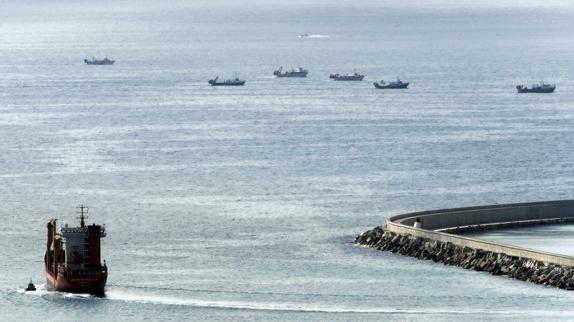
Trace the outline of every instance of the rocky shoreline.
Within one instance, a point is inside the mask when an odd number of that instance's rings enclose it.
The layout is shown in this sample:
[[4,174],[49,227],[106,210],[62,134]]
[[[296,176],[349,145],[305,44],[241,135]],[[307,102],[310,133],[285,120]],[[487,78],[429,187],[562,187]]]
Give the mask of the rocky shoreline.
[[494,275],[505,275],[515,279],[556,287],[568,290],[574,290],[574,268],[546,263],[528,258],[507,255],[503,253],[498,253],[467,247],[463,247],[450,243],[409,235],[402,235],[386,230],[382,227],[376,227],[357,236],[355,240],[356,244],[426,260],[430,260],[464,268],[488,272]]

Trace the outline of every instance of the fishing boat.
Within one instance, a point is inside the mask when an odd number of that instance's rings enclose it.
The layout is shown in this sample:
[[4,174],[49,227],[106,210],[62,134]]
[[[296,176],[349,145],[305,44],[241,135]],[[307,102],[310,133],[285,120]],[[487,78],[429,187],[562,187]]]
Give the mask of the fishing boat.
[[106,57],[105,58],[101,60],[95,59],[97,58],[92,58],[92,60],[84,59],[84,62],[89,65],[110,65],[114,64],[115,60],[111,60]]
[[100,239],[106,236],[105,227],[96,224],[86,225],[88,207],[80,205],[80,225],[75,227],[64,225],[58,233],[57,226],[57,219],[53,218],[47,223],[47,246],[44,259],[45,265],[45,274],[48,288],[60,291],[80,293],[103,294],[107,279],[108,271],[105,259],[102,266],[101,260]]
[[531,88],[526,87],[528,86],[520,85],[516,86],[518,93],[553,93],[557,85],[553,84],[546,84],[542,81],[541,80],[540,84],[533,84]]
[[279,69],[274,71],[273,74],[277,77],[282,78],[284,77],[289,78],[293,78],[298,77],[300,78],[307,77],[308,72],[309,71],[301,67],[299,67],[296,69],[287,70],[283,72],[281,66]]
[[362,81],[364,77],[364,75],[359,74],[355,72],[352,74],[332,74],[331,73],[330,78],[336,81]]
[[208,83],[212,86],[243,86],[246,82],[246,80],[242,80],[237,77],[233,79],[223,80],[219,80],[218,76],[216,78],[209,80]]
[[380,89],[404,89],[408,88],[409,82],[403,82],[398,78],[396,79],[398,80],[387,83],[385,83],[383,79],[379,82],[374,82],[373,84],[375,88]]

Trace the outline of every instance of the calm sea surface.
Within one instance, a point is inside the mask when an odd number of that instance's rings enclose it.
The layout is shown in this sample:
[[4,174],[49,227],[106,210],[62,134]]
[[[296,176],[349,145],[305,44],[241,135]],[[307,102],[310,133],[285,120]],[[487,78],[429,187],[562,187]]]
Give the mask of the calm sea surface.
[[[126,2],[66,6],[63,0],[50,7],[40,2],[30,5],[0,4],[0,312],[2,321],[331,321],[391,321],[572,320],[574,293],[353,246],[355,234],[383,223],[389,215],[407,211],[486,204],[572,198],[574,183],[574,9],[446,9],[389,8],[381,4],[340,6],[286,5],[156,4],[152,7]],[[89,222],[105,223],[109,234],[103,241],[103,255],[110,269],[106,298],[45,291],[43,272],[46,221],[57,216],[61,223],[76,223],[76,206],[81,203],[91,206]],[[548,227],[520,232],[492,233],[486,237],[516,244],[573,254],[574,227]],[[558,84],[552,95],[516,95],[514,85],[543,80]],[[399,77],[412,83],[407,91],[375,91],[371,82]],[[248,82],[241,88],[212,88],[205,82],[214,76],[231,77],[236,73]],[[299,65],[311,70],[307,79],[274,79],[272,70]],[[355,70],[366,75],[364,82],[333,82],[327,78],[331,72],[350,73]],[[82,59],[107,56],[118,61],[112,66],[86,66]],[[42,285],[38,292],[27,294],[21,291],[30,278]]]

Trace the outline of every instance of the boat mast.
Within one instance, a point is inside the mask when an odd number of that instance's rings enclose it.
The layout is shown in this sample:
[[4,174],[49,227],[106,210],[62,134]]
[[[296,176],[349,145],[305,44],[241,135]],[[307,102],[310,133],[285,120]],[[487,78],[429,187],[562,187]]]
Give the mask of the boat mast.
[[89,218],[83,214],[88,214],[88,207],[83,205],[81,205],[76,208],[79,209],[80,209],[80,216],[78,217],[80,220],[80,225],[82,228],[85,227],[85,219]]

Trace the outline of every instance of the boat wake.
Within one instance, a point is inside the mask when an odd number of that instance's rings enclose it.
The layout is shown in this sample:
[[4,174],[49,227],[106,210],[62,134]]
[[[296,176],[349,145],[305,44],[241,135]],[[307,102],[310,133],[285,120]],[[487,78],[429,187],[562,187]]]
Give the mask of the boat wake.
[[23,289],[16,290],[18,293],[27,295],[44,297],[47,296],[55,296],[63,298],[82,299],[96,298],[96,296],[90,294],[84,293],[72,293],[56,291],[48,289],[45,283],[44,284],[36,285],[36,291],[27,291]]
[[[47,289],[45,283],[37,286],[37,291],[16,290],[21,294],[41,297],[45,299],[101,300],[119,301],[155,305],[168,305],[227,310],[241,310],[287,312],[329,313],[374,314],[413,315],[449,315],[453,314],[480,315],[498,314],[493,310],[471,309],[467,308],[463,310],[447,308],[422,309],[400,308],[363,307],[357,306],[353,307],[333,304],[317,303],[276,302],[231,300],[213,300],[184,297],[168,296],[156,294],[148,294],[136,293],[119,289],[108,289],[103,298],[88,294],[80,294],[54,291]],[[518,311],[505,312],[509,314],[522,314]]]
[[[200,299],[174,297],[158,295],[148,295],[131,293],[117,290],[106,292],[106,298],[112,300],[116,300],[152,304],[190,306],[202,308],[234,309],[239,310],[276,311],[307,312],[338,313],[406,313],[402,311],[390,309],[358,309],[332,306],[316,305],[304,303],[292,303],[284,302],[280,303],[274,302],[259,302],[237,301],[206,300]],[[411,312],[415,314],[421,312]]]
[[46,284],[38,284],[40,285],[36,285],[36,290],[34,291],[27,291],[23,289],[19,289],[15,292],[28,295],[32,295],[41,296],[49,293],[49,291],[46,287]]
[[301,34],[297,36],[299,37],[297,38],[330,38],[330,36],[329,35],[313,34]]
[[466,313],[459,310],[442,309],[430,310],[405,309],[361,307],[353,307],[314,303],[274,302],[268,302],[225,300],[210,300],[158,295],[138,294],[115,289],[106,292],[106,299],[119,301],[134,302],[145,304],[168,305],[188,306],[200,308],[209,308],[233,310],[276,311],[281,312],[304,312],[327,313],[380,314],[419,315],[432,314],[452,314],[456,313],[461,314],[487,314],[490,312],[468,310]]

